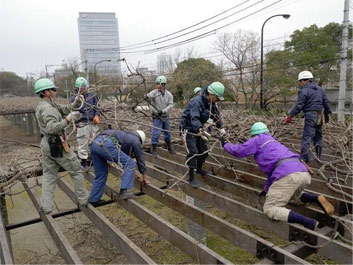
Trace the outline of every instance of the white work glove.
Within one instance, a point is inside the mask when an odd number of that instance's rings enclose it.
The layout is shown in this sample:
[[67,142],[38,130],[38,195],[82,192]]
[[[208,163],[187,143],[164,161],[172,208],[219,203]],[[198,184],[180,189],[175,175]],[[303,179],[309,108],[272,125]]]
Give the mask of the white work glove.
[[222,128],[219,130],[220,136],[224,136],[226,133],[225,129],[223,128]]
[[201,135],[201,137],[204,141],[209,142],[211,138],[211,134],[210,134],[202,129],[201,127],[199,130],[199,132]]
[[210,118],[211,119],[209,119],[205,122],[210,126],[214,125],[214,120]]
[[82,116],[82,114],[78,111],[73,111],[69,113],[65,118],[65,119],[69,124],[72,121],[78,121]]
[[82,107],[85,100],[83,95],[77,95],[75,98],[74,102],[72,104],[73,109],[77,110],[81,108]]

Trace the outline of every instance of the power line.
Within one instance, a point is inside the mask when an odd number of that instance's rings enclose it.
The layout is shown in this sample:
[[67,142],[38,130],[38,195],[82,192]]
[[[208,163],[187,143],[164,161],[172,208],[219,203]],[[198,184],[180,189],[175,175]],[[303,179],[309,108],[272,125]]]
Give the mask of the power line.
[[[144,45],[133,48],[134,49],[142,48],[147,47],[153,45],[158,45],[158,44],[173,40],[190,34],[203,29],[210,26],[215,24],[228,18],[235,15],[252,7],[262,2],[264,0],[261,0],[257,2],[238,11],[227,16],[217,20],[204,26],[197,28],[193,30],[171,38],[157,42],[154,42],[155,40],[152,41],[155,43]],[[248,1],[246,1],[238,5],[239,6]],[[171,35],[175,35],[173,34],[169,34],[169,36]],[[122,49],[120,50],[125,50],[123,49]],[[160,37],[159,39],[161,39]]]
[[244,19],[262,11],[284,0],[277,0],[277,1],[260,9],[249,14],[243,17],[232,22],[226,24],[222,26],[209,31],[204,33],[177,43],[177,46],[175,43],[161,47],[156,48],[154,49],[146,50],[142,50],[134,52],[129,52],[132,53],[142,52],[146,54],[152,53],[182,45],[183,44],[187,43],[204,38],[216,33],[218,31],[224,28],[234,24]]
[[123,47],[120,48],[123,49],[147,43],[156,41],[173,35],[184,31],[199,25],[219,16],[228,12],[233,9],[242,5],[245,3],[250,1],[251,0],[247,0],[243,2],[217,14],[211,17],[197,23],[182,29],[171,33],[157,38],[149,41],[146,41],[135,44],[130,45]]

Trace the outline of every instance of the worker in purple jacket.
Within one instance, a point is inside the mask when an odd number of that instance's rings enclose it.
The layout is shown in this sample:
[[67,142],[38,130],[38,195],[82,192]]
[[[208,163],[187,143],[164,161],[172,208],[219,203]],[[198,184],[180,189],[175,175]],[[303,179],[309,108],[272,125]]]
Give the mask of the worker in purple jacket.
[[315,230],[318,224],[318,221],[304,216],[286,208],[285,207],[291,199],[298,204],[303,203],[315,202],[324,210],[326,214],[332,214],[334,211],[334,207],[324,196],[311,194],[303,191],[306,185],[310,185],[311,177],[306,166],[300,159],[299,155],[294,153],[272,137],[266,125],[261,122],[256,122],[251,128],[251,134],[252,138],[242,144],[235,145],[228,142],[222,137],[220,139],[224,150],[236,157],[242,158],[253,155],[256,162],[267,177],[266,183],[263,190],[259,196],[266,195],[266,199],[263,208],[264,213],[271,219],[301,224],[308,229]]

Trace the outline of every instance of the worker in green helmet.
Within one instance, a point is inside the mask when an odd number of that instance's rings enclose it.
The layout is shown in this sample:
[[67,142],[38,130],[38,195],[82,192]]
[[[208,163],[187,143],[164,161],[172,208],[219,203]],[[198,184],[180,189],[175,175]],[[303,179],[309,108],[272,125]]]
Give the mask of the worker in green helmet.
[[157,147],[159,139],[163,129],[165,143],[169,152],[171,153],[175,153],[171,145],[171,140],[170,125],[169,114],[173,107],[173,95],[166,89],[167,81],[165,76],[157,76],[155,83],[155,89],[148,93],[149,94],[144,95],[144,99],[148,101],[151,106],[152,111],[153,123],[151,141],[153,158],[158,158],[157,151]]
[[201,95],[201,88],[200,87],[196,87],[194,90],[194,95],[198,96]]
[[[82,95],[84,99],[82,106],[79,110],[82,115],[80,119],[77,122],[77,131],[76,135],[78,152],[78,156],[81,160],[81,164],[86,171],[89,167],[88,159],[90,156],[89,139],[99,130],[100,118],[99,102],[96,96],[93,92],[88,92],[89,86],[88,81],[82,77],[78,77],[75,82],[75,88],[78,95]],[[71,102],[75,101],[75,96],[71,97]]]
[[179,126],[181,128],[187,148],[187,164],[189,168],[189,178],[188,180],[191,186],[196,188],[202,186],[202,184],[196,180],[194,174],[196,168],[196,173],[202,176],[212,174],[212,172],[203,169],[202,167],[208,155],[208,148],[207,143],[210,137],[209,130],[211,126],[215,125],[218,129],[220,135],[225,134],[221,117],[220,112],[216,103],[221,100],[223,100],[223,96],[225,88],[223,84],[219,82],[214,82],[208,86],[203,87],[201,91],[201,96],[193,97],[186,106],[182,114]]
[[84,180],[83,169],[75,153],[69,147],[66,141],[64,129],[73,121],[80,119],[81,114],[76,110],[82,103],[82,97],[77,96],[72,104],[62,105],[55,102],[57,88],[51,80],[43,77],[35,82],[34,91],[41,99],[35,111],[36,118],[41,132],[41,148],[43,173],[42,184],[41,213],[48,214],[52,212],[53,207],[56,182],[58,176],[58,172],[60,167],[64,168],[69,174],[73,181],[76,197],[79,204],[86,205],[89,197],[89,194],[85,186]]
[[311,178],[308,167],[301,159],[299,155],[293,152],[279,142],[271,135],[269,130],[265,124],[261,122],[255,122],[251,128],[251,138],[243,144],[235,144],[229,143],[225,138],[220,137],[221,144],[225,151],[234,156],[239,158],[243,158],[253,156],[260,169],[267,177],[263,190],[259,195],[266,196],[266,199],[263,208],[264,213],[270,218],[275,220],[300,224],[309,229],[314,230],[318,227],[318,221],[286,208],[286,206],[290,200],[297,204],[308,203],[314,203],[320,206],[326,214],[331,215],[334,211],[334,207],[324,196],[309,193],[304,191],[305,187],[310,184]]

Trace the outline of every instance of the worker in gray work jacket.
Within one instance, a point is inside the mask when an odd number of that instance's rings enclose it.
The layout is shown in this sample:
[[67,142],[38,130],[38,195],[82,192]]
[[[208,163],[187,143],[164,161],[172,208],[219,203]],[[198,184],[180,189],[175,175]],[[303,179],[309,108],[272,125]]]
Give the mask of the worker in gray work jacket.
[[168,91],[166,89],[167,80],[166,80],[165,76],[158,76],[156,79],[156,88],[144,96],[145,99],[149,101],[152,108],[153,123],[151,141],[153,158],[158,158],[157,151],[157,146],[159,139],[163,129],[164,134],[164,138],[167,148],[170,153],[174,153],[174,152],[171,146],[171,139],[170,126],[169,113],[173,107],[173,95]]
[[42,78],[35,83],[34,92],[39,95],[41,99],[35,111],[36,116],[42,137],[41,142],[42,168],[43,168],[42,189],[41,211],[46,214],[51,213],[53,208],[56,182],[58,178],[58,172],[60,167],[64,168],[69,174],[72,179],[76,196],[79,204],[86,205],[88,201],[89,194],[85,186],[84,180],[83,169],[75,153],[69,147],[65,139],[65,135],[64,128],[68,126],[72,121],[76,121],[80,119],[81,115],[78,111],[72,111],[81,105],[83,99],[77,96],[72,104],[65,105],[57,104],[54,100],[56,97],[56,88],[53,82],[46,78]]

